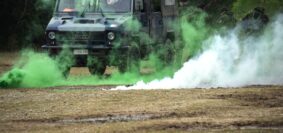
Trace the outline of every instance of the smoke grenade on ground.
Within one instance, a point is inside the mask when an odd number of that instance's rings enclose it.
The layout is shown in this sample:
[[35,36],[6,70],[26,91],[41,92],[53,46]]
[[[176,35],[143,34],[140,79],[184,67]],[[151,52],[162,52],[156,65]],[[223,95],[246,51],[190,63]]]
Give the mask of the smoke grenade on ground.
[[176,72],[172,78],[168,77],[161,80],[154,80],[148,83],[141,81],[130,87],[122,87],[115,88],[119,90],[127,89],[162,89],[185,88],[202,88],[225,87],[238,87],[250,85],[283,85],[283,72],[282,68],[283,64],[283,56],[282,52],[283,48],[282,41],[283,43],[283,14],[277,16],[273,22],[269,24],[263,33],[255,35],[246,35],[240,32],[239,27],[227,32],[223,35],[219,34],[215,34],[203,42],[203,52],[186,62],[181,69]]
[[41,53],[41,54],[29,51],[23,51],[22,54],[21,58],[19,63],[14,66],[12,70],[3,75],[0,80],[0,87],[10,87],[8,88],[15,87],[15,88],[22,87],[43,87],[52,86],[64,79],[63,78],[63,76],[57,65],[55,60],[51,59],[47,54]]

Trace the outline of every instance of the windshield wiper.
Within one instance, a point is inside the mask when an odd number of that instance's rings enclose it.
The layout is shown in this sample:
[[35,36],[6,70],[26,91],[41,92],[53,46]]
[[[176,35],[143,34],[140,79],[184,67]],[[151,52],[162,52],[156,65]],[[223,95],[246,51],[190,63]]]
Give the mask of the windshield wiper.
[[105,16],[103,11],[101,7],[99,5],[100,12],[102,17],[105,18]]
[[[85,14],[87,10],[87,8],[90,8],[90,4],[88,4],[89,5],[85,7],[81,14],[80,14],[80,17],[85,17]],[[89,6],[89,7],[88,7]]]
[[85,8],[80,15],[80,17],[85,17],[86,8]]
[[102,20],[101,20],[104,24],[108,24],[107,18],[106,18],[104,13],[101,7],[99,7],[101,16],[102,16]]

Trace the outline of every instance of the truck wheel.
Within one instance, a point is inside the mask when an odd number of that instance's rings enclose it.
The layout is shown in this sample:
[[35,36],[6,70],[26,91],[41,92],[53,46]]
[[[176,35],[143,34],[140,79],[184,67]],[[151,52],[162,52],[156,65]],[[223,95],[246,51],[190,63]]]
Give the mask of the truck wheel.
[[121,73],[130,72],[139,72],[140,64],[140,60],[137,60],[129,58],[126,57],[125,61],[123,61],[120,65],[119,63],[118,68]]
[[166,39],[165,43],[164,41],[163,52],[161,54],[161,59],[164,63],[164,64],[168,65],[173,63],[174,59],[174,42],[173,44],[172,40],[168,39]]
[[106,69],[106,65],[104,66],[98,66],[100,67],[94,66],[90,66],[88,67],[89,71],[92,75],[102,76],[104,73]]
[[63,76],[66,78],[69,76],[71,67],[67,67],[69,68],[64,68],[66,69],[62,71]]
[[90,73],[90,74],[99,76],[103,75],[106,69],[107,65],[105,60],[101,59],[99,59],[95,58],[91,64],[88,64],[88,69]]
[[100,58],[93,56],[88,56],[87,61],[87,66],[89,70],[90,74],[94,75],[101,76],[103,75],[106,69],[107,65],[107,60],[104,58]]
[[134,43],[133,41],[132,46],[129,50],[126,55],[122,56],[122,60],[121,60],[119,65],[118,66],[119,71],[122,73],[124,73],[128,71],[133,72],[139,72],[141,56],[139,46],[135,41]]
[[74,63],[75,62],[74,57],[72,54],[72,52],[68,49],[63,49],[63,51],[57,52],[52,52],[50,56],[56,61],[58,68],[61,72],[64,77],[67,78],[69,76],[70,70]]
[[64,78],[68,78],[69,74],[70,74],[71,66],[70,65],[66,65],[66,64],[63,59],[58,57],[56,59],[56,55],[50,55],[50,59],[51,57],[54,61],[55,59],[57,64],[58,69],[61,73]]
[[118,66],[119,71],[122,73],[124,73],[128,71],[128,55],[122,55],[120,60],[117,66]]

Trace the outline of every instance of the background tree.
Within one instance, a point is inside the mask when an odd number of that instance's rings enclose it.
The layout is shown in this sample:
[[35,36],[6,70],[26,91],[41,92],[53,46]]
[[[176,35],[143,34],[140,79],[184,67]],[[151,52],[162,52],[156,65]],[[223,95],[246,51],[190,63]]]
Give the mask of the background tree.
[[[0,24],[1,24],[0,37],[0,51],[13,50],[17,50],[26,47],[33,47],[38,48],[42,45],[43,41],[43,36],[45,28],[51,17],[53,12],[54,5],[56,0],[0,0],[0,7],[1,5],[0,14],[1,19]],[[212,25],[216,24],[219,17],[220,17],[224,10],[232,11],[237,19],[240,20],[254,8],[260,6],[265,8],[268,15],[271,16],[275,14],[280,11],[283,12],[283,0],[187,0],[188,2],[187,6],[192,6],[197,7],[201,9],[206,12],[208,16],[207,21],[208,25]],[[155,4],[160,0],[154,0]]]
[[272,16],[281,11],[283,11],[283,0],[238,0],[233,3],[232,11],[234,12],[235,16],[238,20],[242,19],[245,15],[252,11],[255,7],[261,7],[265,8],[265,12],[266,12],[268,16]]
[[40,44],[43,36],[45,27],[49,20],[53,12],[53,7],[55,0],[2,0],[0,3],[1,9],[0,14],[1,20],[0,43],[0,51],[7,50],[17,50],[24,47],[35,46],[34,44]]

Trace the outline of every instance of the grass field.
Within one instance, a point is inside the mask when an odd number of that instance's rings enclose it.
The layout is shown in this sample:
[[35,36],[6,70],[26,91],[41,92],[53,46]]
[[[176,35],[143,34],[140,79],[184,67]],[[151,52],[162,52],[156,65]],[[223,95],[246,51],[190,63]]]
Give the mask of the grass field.
[[[198,89],[162,90],[139,90],[119,91],[103,90],[99,88],[112,88],[108,86],[72,86],[66,87],[61,87],[45,88],[23,89],[0,89],[0,132],[85,132],[163,132],[245,132],[283,132],[283,86],[254,86],[239,88]],[[17,53],[0,53],[0,72],[2,73],[9,69],[17,58]],[[88,74],[86,68],[73,68],[71,73],[74,75],[83,73]]]

